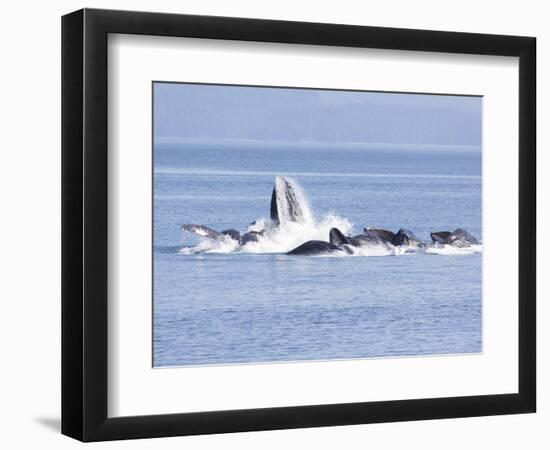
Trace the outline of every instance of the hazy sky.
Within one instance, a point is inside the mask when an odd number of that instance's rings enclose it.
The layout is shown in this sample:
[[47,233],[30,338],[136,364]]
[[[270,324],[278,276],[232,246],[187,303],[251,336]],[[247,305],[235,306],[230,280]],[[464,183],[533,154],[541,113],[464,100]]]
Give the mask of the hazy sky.
[[155,138],[212,139],[245,139],[249,140],[343,142],[464,145],[481,146],[482,101],[481,97],[381,93],[211,85],[154,83],[154,116]]

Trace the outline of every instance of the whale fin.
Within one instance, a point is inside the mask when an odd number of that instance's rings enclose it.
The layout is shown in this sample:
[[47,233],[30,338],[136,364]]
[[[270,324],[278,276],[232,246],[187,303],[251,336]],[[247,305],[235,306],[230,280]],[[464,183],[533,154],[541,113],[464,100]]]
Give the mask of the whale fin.
[[331,228],[329,235],[329,241],[331,244],[338,245],[351,245],[351,243],[349,239],[337,228]]

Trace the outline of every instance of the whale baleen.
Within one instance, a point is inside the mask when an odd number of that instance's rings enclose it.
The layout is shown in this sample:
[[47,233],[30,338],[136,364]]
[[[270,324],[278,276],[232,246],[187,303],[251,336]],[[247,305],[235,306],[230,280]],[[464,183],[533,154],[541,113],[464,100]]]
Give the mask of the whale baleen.
[[270,215],[272,222],[276,225],[287,222],[293,222],[304,223],[310,219],[308,212],[305,208],[308,206],[301,202],[300,194],[295,186],[286,178],[278,175],[275,179],[275,184],[272,192],[270,208]]

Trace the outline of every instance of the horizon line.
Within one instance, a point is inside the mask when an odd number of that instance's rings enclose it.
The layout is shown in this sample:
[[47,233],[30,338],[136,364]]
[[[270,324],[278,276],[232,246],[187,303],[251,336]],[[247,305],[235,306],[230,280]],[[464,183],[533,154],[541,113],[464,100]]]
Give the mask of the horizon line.
[[390,146],[413,147],[450,147],[466,149],[482,149],[482,142],[478,145],[472,144],[459,144],[447,143],[443,144],[437,143],[419,143],[397,142],[375,142],[353,141],[325,141],[303,140],[264,139],[236,138],[201,138],[174,136],[161,136],[152,138],[155,143],[167,142],[171,141],[176,142],[200,142],[205,143],[209,142],[224,143],[248,143],[277,144],[309,145],[314,144],[327,146],[344,145],[369,146]]

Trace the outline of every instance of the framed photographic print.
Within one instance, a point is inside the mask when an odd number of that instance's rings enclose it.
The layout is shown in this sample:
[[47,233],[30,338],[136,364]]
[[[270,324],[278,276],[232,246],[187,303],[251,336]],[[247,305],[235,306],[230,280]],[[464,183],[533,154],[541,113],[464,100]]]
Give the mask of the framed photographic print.
[[86,441],[186,435],[534,412],[536,401],[536,275],[535,38],[263,20],[84,9],[62,17],[63,301],[62,305],[62,433]]

